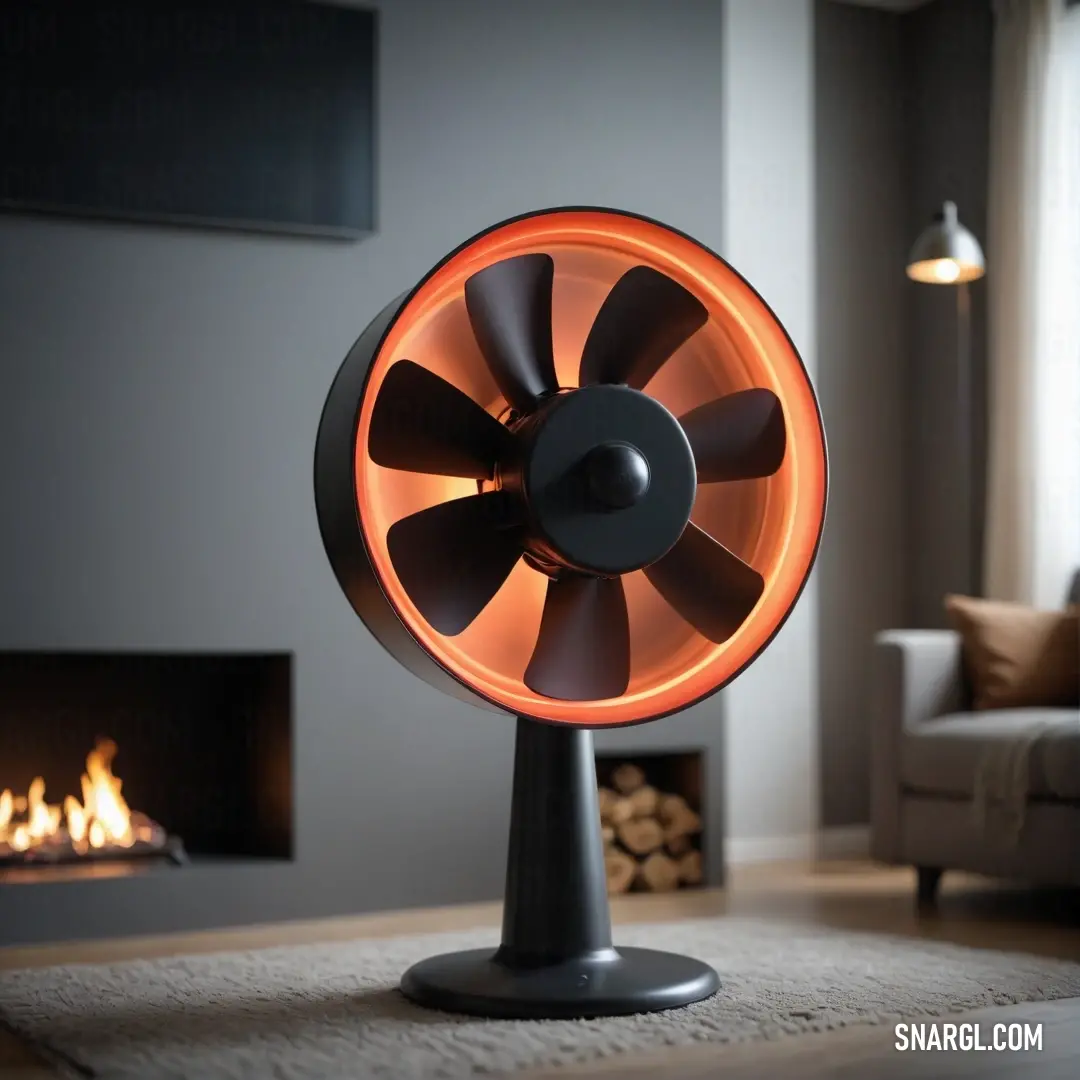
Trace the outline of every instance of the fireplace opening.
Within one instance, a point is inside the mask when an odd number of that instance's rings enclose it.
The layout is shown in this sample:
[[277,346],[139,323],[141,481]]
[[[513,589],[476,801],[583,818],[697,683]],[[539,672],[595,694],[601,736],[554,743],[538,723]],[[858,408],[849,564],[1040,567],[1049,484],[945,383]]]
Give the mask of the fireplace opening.
[[662,892],[701,887],[706,879],[704,860],[703,755],[701,750],[688,751],[597,754],[596,763],[601,825],[604,841],[608,892],[613,895],[631,891]]
[[10,883],[39,880],[38,874],[85,865],[182,865],[189,859],[287,859],[292,858],[292,654],[191,654],[4,652],[0,654],[0,880]]

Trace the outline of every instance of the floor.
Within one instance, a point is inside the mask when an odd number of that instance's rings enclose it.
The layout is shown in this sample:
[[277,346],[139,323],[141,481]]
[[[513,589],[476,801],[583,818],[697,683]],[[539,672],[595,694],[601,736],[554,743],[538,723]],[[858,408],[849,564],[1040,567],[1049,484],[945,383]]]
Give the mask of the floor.
[[[771,914],[843,929],[860,929],[942,940],[974,947],[1024,951],[1080,961],[1080,911],[1075,893],[1040,893],[958,875],[946,875],[937,913],[919,918],[913,907],[914,874],[903,869],[884,869],[857,862],[813,864],[774,864],[734,868],[727,889],[615,898],[612,914],[616,923],[729,914]],[[858,1080],[871,1075],[882,1080],[934,1077],[942,1080],[1023,1076],[1038,1080],[1063,1080],[1080,1075],[1080,1000],[1010,1006],[948,1019],[983,1023],[1042,1022],[1043,1051],[1018,1053],[939,1052],[933,1054],[896,1052],[891,1027],[857,1028],[735,1047],[700,1046],[666,1051],[656,1057],[609,1061],[586,1067],[534,1073],[527,1080],[584,1080],[588,1077],[618,1077],[630,1080],[696,1080],[736,1077],[752,1080],[790,1076],[806,1080]],[[74,962],[99,962],[313,941],[388,936],[498,925],[500,906],[496,903],[162,937],[0,950],[0,969]],[[12,1037],[0,1032],[0,1076],[5,1080],[55,1080],[55,1074]]]

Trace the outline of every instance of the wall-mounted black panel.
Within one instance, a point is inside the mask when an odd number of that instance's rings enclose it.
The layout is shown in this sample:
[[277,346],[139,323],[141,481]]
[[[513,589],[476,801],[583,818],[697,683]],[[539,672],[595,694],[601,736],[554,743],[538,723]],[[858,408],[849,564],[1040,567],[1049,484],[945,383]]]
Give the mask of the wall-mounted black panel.
[[0,206],[12,210],[344,236],[360,236],[374,229],[374,97],[377,23],[374,11],[293,0],[1,0],[0,15]]

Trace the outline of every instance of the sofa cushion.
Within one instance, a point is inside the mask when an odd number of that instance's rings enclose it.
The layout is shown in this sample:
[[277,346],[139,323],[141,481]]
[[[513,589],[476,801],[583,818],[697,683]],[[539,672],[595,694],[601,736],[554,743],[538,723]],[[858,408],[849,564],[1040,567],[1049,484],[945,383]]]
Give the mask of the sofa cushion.
[[1042,731],[1029,756],[1028,793],[1034,797],[1080,800],[1080,710],[1026,708],[952,714],[926,721],[906,730],[901,745],[900,779],[904,787],[922,792],[965,797],[974,795],[976,777],[988,752],[1003,741],[1015,742],[1036,731]]
[[1042,611],[1023,605],[951,595],[944,601],[949,620],[962,637],[964,664],[973,692],[975,710],[1032,707],[1080,707],[1080,610]]

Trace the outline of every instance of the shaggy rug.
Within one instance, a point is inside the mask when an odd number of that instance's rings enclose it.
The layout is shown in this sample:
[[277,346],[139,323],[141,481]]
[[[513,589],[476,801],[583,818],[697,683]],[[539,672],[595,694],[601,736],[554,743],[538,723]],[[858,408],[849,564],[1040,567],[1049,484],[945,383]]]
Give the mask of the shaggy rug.
[[638,1054],[680,1044],[767,1039],[860,1023],[878,1023],[1004,1004],[1080,995],[1080,965],[1025,955],[976,950],[914,939],[837,931],[766,919],[727,918],[620,927],[617,942],[684,952],[712,963],[721,974],[722,990],[714,999],[665,1013],[589,1021],[484,1021],[414,1008],[395,988],[408,964],[437,952],[496,944],[493,931],[275,948],[268,950],[7,972],[0,977],[0,1016],[10,1028],[47,1050],[70,1076],[127,1080],[363,1080],[385,1078],[448,1080],[586,1062],[621,1054]]

